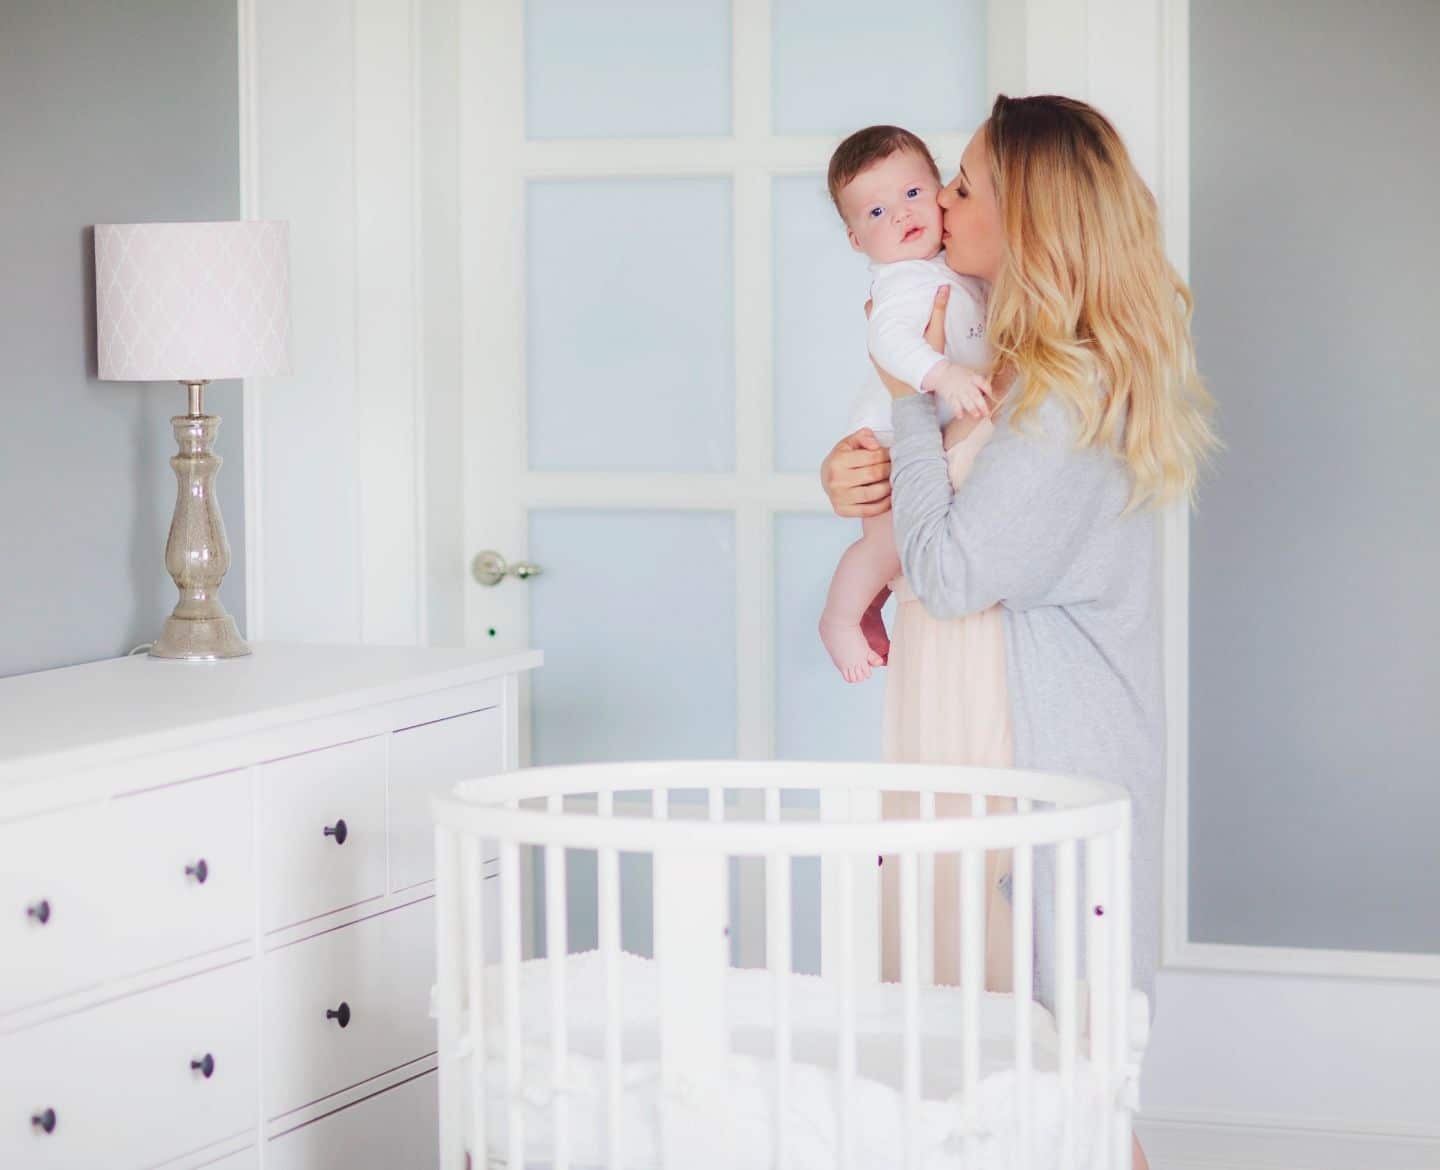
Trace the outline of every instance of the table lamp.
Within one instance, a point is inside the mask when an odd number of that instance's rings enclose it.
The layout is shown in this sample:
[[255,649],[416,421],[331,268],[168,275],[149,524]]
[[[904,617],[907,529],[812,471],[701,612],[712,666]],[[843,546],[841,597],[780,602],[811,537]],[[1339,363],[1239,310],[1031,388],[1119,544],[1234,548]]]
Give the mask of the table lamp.
[[288,227],[287,222],[228,222],[95,224],[98,375],[104,381],[178,381],[188,388],[188,412],[171,420],[179,452],[169,460],[177,478],[177,499],[165,551],[165,564],[179,591],[179,601],[149,653],[156,658],[212,661],[251,653],[219,598],[219,588],[232,558],[213,484],[222,461],[212,450],[221,418],[203,413],[203,388],[212,380],[278,375],[289,372]]

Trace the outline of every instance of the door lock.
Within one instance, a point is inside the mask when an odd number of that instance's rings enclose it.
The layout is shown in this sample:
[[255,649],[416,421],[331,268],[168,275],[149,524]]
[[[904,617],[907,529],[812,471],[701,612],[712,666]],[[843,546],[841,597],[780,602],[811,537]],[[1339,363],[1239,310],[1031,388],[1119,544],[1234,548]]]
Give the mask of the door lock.
[[542,570],[540,566],[529,562],[521,561],[509,565],[499,553],[492,550],[485,550],[474,557],[471,567],[473,577],[479,584],[489,587],[496,586],[508,575],[523,581],[540,574]]

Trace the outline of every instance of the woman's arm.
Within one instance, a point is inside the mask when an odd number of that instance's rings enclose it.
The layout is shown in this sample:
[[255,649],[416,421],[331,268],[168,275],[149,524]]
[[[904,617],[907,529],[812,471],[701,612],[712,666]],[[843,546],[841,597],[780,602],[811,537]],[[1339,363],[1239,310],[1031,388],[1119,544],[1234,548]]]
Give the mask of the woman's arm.
[[1124,490],[1111,453],[1098,448],[1074,449],[1074,426],[1061,399],[1052,395],[1025,422],[1026,433],[1017,433],[1006,418],[997,419],[996,434],[978,454],[968,477],[953,494],[931,398],[924,395],[896,400],[892,482],[896,541],[905,578],[931,615],[943,619],[982,611],[1000,600],[1015,608],[1054,603],[1054,590],[1107,511],[1118,513],[1124,505]]

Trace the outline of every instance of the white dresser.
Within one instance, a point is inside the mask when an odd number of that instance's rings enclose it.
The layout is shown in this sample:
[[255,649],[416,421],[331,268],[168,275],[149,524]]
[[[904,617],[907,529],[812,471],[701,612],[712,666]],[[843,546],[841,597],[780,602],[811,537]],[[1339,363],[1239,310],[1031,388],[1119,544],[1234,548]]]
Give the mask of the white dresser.
[[427,802],[456,781],[517,766],[517,679],[541,661],[535,652],[500,658],[467,651],[260,644],[250,659],[198,664],[128,658],[0,680],[0,1166],[7,1170],[192,1170],[431,1170],[436,1164],[435,1030],[427,1010],[434,974],[433,839]]

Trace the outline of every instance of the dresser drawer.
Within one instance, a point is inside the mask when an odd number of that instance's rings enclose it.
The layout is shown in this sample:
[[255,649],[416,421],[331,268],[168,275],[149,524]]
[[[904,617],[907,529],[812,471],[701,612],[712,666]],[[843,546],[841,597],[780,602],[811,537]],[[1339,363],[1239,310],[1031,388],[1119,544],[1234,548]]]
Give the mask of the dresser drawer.
[[504,767],[504,731],[501,708],[496,707],[397,731],[391,737],[389,798],[391,890],[399,890],[434,879],[434,825],[429,807],[432,796],[448,794],[458,781],[499,773]]
[[271,1140],[266,1151],[266,1170],[356,1170],[363,1167],[382,1167],[386,1170],[434,1170],[438,1163],[438,1123],[436,1073],[430,1072]]
[[[0,1038],[0,1166],[40,1170],[140,1170],[249,1130],[255,1123],[258,1053],[255,964],[245,962],[148,991]],[[204,1062],[207,1054],[212,1062],[209,1079],[191,1064]]]
[[245,940],[253,930],[254,899],[252,790],[248,773],[241,770],[0,827],[0,907],[0,956],[0,1013]]
[[267,932],[384,895],[386,884],[385,785],[386,781],[386,736],[378,736],[268,763],[260,768],[264,855],[263,924]]
[[265,1028],[267,1052],[271,1057],[265,1085],[265,1117],[274,1118],[435,1051],[433,1025],[428,1016],[429,991],[435,972],[433,902],[432,898],[271,951],[265,958]]

